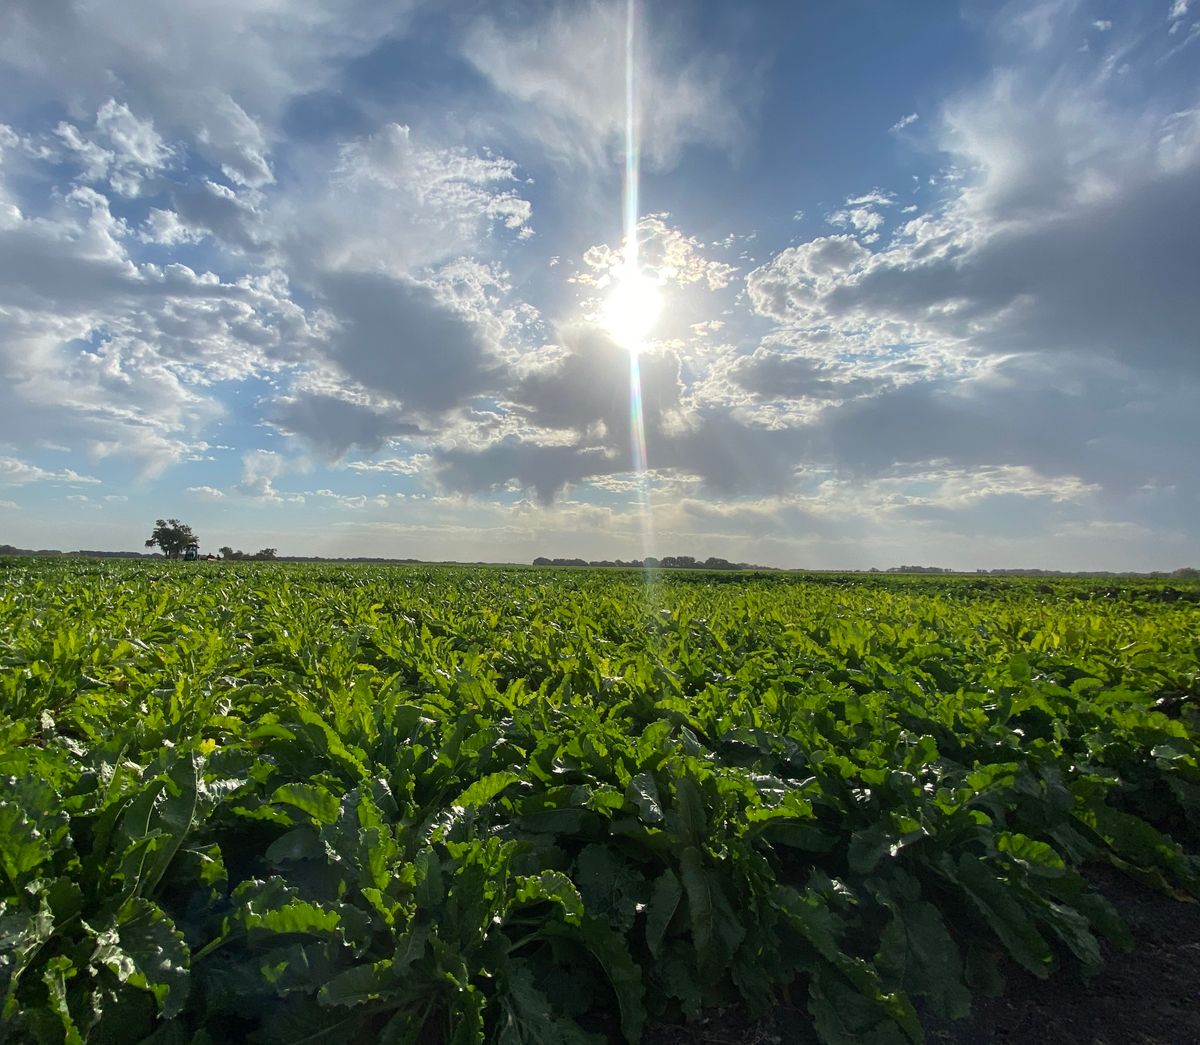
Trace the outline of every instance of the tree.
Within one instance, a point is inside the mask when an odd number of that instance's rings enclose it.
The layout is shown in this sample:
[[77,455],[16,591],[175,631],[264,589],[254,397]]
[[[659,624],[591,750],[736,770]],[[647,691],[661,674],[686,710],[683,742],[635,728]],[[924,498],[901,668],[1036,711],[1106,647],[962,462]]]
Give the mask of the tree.
[[264,548],[255,553],[254,558],[261,560],[274,560],[277,556],[277,549],[268,547],[269,548]]
[[190,526],[184,524],[176,518],[166,519],[158,519],[151,536],[145,543],[146,547],[158,546],[167,558],[178,558],[188,546],[198,542]]

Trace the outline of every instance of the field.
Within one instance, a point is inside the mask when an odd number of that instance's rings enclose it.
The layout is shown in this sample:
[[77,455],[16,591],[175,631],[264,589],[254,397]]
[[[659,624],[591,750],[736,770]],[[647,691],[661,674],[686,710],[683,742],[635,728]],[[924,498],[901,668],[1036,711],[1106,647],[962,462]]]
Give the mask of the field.
[[711,574],[472,568],[89,562],[0,562],[0,1038],[18,1042],[435,1042],[570,1043],[628,1039],[733,1003],[758,1013],[785,999],[827,1044],[920,1042],[923,1021],[959,1019],[1015,969],[1043,978],[1066,966],[1090,972],[1130,937],[1115,909],[1080,870],[1105,865],[1170,897],[1200,897],[1200,604],[1200,585],[1178,582]]

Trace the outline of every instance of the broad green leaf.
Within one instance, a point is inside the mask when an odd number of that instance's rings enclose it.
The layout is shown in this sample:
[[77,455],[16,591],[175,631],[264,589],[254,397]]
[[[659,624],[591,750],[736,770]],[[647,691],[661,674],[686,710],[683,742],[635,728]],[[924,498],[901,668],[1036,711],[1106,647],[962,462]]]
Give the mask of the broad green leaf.
[[340,800],[326,788],[318,785],[297,783],[283,785],[276,789],[271,798],[273,803],[291,806],[308,814],[317,824],[333,824],[338,818],[341,806]]
[[481,777],[448,804],[453,808],[468,809],[474,807],[481,807],[491,801],[513,784],[520,782],[521,778],[518,774],[508,771],[503,771]]
[[999,852],[1006,854],[1027,870],[1034,874],[1049,877],[1058,877],[1065,873],[1066,867],[1060,855],[1048,844],[1034,840],[1023,834],[1008,832],[999,832],[996,837],[996,847]]
[[42,978],[47,989],[51,1009],[61,1022],[64,1045],[83,1045],[84,1040],[70,1010],[68,1002],[66,982],[78,973],[69,958],[60,955],[51,958],[43,969]]
[[500,1014],[493,1034],[497,1045],[601,1045],[602,1039],[595,1035],[585,1033],[574,1020],[564,1017],[553,1010],[550,1000],[538,987],[533,973],[523,964],[515,963],[500,983]]
[[170,1019],[182,1011],[189,989],[189,952],[180,933],[169,918],[154,903],[135,897],[124,905],[111,926],[97,933],[95,949],[91,961],[108,969],[121,981],[153,994],[164,1018]]
[[646,941],[651,954],[655,957],[659,956],[666,933],[677,909],[682,895],[682,886],[673,871],[668,868],[656,881],[646,911]]
[[544,871],[539,875],[518,877],[513,895],[515,901],[520,904],[530,904],[544,901],[553,903],[559,906],[566,921],[577,924],[585,913],[584,899],[570,878],[561,872],[553,871]]
[[653,774],[646,772],[634,774],[627,786],[625,795],[636,806],[642,819],[648,824],[657,825],[663,822],[663,811],[658,789]]
[[1042,978],[1048,976],[1053,964],[1053,955],[1048,945],[1013,894],[1008,883],[997,878],[991,869],[977,858],[965,853],[956,863],[948,854],[942,858],[941,865],[949,877],[963,887],[973,904],[1004,945],[1013,958],[1031,973]]
[[716,871],[712,868],[704,866],[700,851],[693,846],[683,851],[680,862],[680,877],[688,902],[692,937],[701,969],[707,977],[715,978],[727,967],[745,934],[745,927],[732,908]]

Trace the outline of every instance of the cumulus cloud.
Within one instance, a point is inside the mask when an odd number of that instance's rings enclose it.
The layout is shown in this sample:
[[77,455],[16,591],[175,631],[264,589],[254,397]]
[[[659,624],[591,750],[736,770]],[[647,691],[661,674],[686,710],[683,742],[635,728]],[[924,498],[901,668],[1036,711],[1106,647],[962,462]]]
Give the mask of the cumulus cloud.
[[1159,102],[1129,106],[1092,66],[1033,68],[1004,67],[980,90],[946,103],[942,143],[966,178],[951,184],[940,205],[902,225],[889,242],[871,250],[845,237],[824,237],[783,251],[747,276],[749,296],[758,313],[802,328],[826,326],[846,332],[874,331],[893,343],[939,343],[965,354],[1073,353],[1117,359],[1138,367],[1161,367],[1195,376],[1200,358],[1192,349],[1200,305],[1192,287],[1200,258],[1195,240],[1184,232],[1200,219],[1200,126],[1193,114]]
[[275,405],[272,423],[282,431],[303,437],[326,458],[337,460],[354,447],[368,454],[376,452],[391,438],[421,434],[420,426],[395,415],[392,411],[382,410],[365,403],[357,403],[328,394],[306,393],[281,399]]
[[[720,290],[730,285],[737,271],[735,266],[709,256],[699,238],[688,235],[669,222],[670,214],[664,213],[643,216],[637,223],[638,259],[639,267],[652,280],[660,284],[684,287],[699,284],[712,291]],[[603,286],[616,277],[624,263],[624,245],[595,244],[586,250],[582,258],[584,269],[572,279],[579,284]]]
[[[196,149],[238,184],[263,185],[273,181],[270,150],[291,99],[325,85],[343,61],[370,50],[387,33],[403,30],[411,5],[403,0],[382,5],[366,1],[303,0],[282,10],[277,0],[216,0],[202,6],[174,5],[168,17],[146,0],[113,0],[100,6],[76,0],[47,4],[39,0],[13,0],[0,10],[0,86],[6,86],[9,97],[50,98],[69,110],[96,112],[113,97],[114,84],[120,88],[119,105],[129,105],[141,120],[151,119],[158,133],[186,134]],[[145,145],[119,111],[109,116],[110,131],[130,150]]]
[[338,321],[323,350],[331,364],[368,391],[402,402],[407,410],[419,416],[433,416],[460,405],[473,396],[495,385],[500,376],[483,328],[442,301],[431,288],[408,280],[361,272],[330,272],[321,275],[316,285],[327,308]]
[[101,481],[90,476],[80,474],[69,468],[54,470],[46,469],[12,457],[0,457],[0,484],[15,485],[22,485],[34,482],[50,482],[76,484],[97,484]]
[[[628,447],[629,411],[629,354],[601,332],[584,328],[568,332],[566,353],[532,369],[521,379],[511,394],[514,406],[540,427],[586,431],[600,423],[605,437],[621,449]],[[653,430],[659,427],[663,413],[678,404],[680,393],[679,359],[669,350],[656,350],[642,354],[640,361],[642,404],[646,426]]]
[[853,398],[877,390],[880,386],[879,380],[863,376],[855,366],[819,360],[807,355],[784,352],[761,346],[750,355],[741,357],[730,367],[730,376],[738,386],[760,399],[787,398],[791,399],[810,398],[825,400],[839,400]]
[[406,125],[387,124],[372,135],[343,144],[333,165],[318,166],[297,193],[280,202],[278,220],[284,231],[286,248],[299,268],[322,270],[351,270],[404,276],[470,251],[497,226],[519,235],[531,218],[531,205],[518,193],[516,167],[510,160],[419,140]]

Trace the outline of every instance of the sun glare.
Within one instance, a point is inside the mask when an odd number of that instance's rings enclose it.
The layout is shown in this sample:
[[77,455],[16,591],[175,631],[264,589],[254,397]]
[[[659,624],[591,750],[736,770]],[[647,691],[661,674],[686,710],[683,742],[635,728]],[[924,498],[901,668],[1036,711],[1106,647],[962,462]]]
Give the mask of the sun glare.
[[615,341],[632,354],[640,352],[659,317],[662,307],[661,295],[657,283],[640,270],[620,274],[608,295],[601,313],[602,324]]

